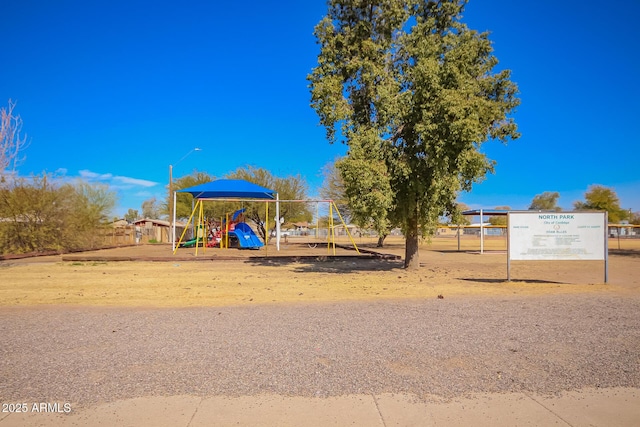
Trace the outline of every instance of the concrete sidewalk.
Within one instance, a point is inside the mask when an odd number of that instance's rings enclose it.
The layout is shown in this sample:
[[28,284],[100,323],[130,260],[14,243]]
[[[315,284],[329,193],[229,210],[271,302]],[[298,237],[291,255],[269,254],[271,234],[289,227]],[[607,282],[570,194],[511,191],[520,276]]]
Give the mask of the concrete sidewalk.
[[287,397],[274,395],[250,396],[232,398],[219,396],[203,398],[193,396],[147,397],[114,402],[91,408],[73,410],[69,413],[0,413],[0,427],[27,426],[180,426],[188,427],[221,426],[341,426],[460,426],[464,425],[483,426],[640,426],[640,389],[616,388],[566,392],[559,396],[547,396],[518,393],[512,394],[481,394],[471,398],[460,398],[447,402],[425,403],[407,395],[392,394],[347,396],[324,398]]

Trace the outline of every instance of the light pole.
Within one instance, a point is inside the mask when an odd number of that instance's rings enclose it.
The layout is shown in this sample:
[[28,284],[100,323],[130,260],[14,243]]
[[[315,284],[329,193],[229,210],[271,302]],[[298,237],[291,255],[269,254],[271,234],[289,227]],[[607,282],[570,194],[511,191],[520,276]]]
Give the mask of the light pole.
[[192,149],[179,160],[173,164],[169,164],[169,210],[170,230],[171,234],[172,250],[175,250],[175,201],[173,195],[173,181],[172,177],[173,171],[173,166],[176,165],[182,161],[195,151],[201,151],[201,149],[197,147]]

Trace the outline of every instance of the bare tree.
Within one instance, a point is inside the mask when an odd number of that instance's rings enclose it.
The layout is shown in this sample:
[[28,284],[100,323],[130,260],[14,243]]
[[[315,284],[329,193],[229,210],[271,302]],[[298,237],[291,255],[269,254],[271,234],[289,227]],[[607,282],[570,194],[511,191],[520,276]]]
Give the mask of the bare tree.
[[150,199],[145,200],[142,204],[142,214],[143,218],[150,219],[160,219],[160,208],[158,200],[154,196]]
[[348,217],[351,221],[351,213],[349,207],[349,201],[346,195],[344,180],[340,174],[340,170],[336,167],[336,161],[333,161],[326,164],[323,168],[322,173],[324,178],[322,186],[320,189],[320,196],[325,199],[333,200],[336,205],[343,216]]
[[9,169],[14,169],[24,159],[19,156],[20,151],[27,147],[27,136],[21,134],[23,121],[20,116],[14,113],[16,103],[9,99],[8,106],[0,109],[0,174]]

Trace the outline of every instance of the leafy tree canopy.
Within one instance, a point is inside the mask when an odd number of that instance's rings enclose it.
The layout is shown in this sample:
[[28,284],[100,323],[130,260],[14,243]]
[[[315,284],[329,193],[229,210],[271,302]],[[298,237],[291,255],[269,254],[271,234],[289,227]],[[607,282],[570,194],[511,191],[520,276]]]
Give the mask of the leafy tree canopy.
[[[488,222],[492,225],[497,225],[506,226],[507,224],[507,216],[505,215],[496,215],[489,217],[489,218]],[[499,206],[494,209],[497,210],[504,210],[508,211],[512,209],[508,206]]]
[[471,222],[467,216],[462,215],[463,212],[470,210],[469,206],[458,201],[443,219],[445,223],[459,225],[469,225]]
[[[272,175],[267,169],[250,166],[244,166],[225,176],[230,179],[242,179],[275,191],[279,194],[279,200],[302,200],[307,199],[307,195],[308,187],[306,181],[299,175],[284,177],[277,177]],[[284,202],[280,204],[280,217],[285,219],[288,223],[301,222],[303,221],[312,222],[312,215],[308,205],[300,202]],[[251,203],[243,203],[243,207],[247,208],[245,215],[257,225],[258,233],[264,240],[266,235],[265,225],[266,215],[265,203],[257,202]],[[275,227],[275,206],[270,203],[269,210],[269,222]]]
[[497,61],[487,34],[470,30],[460,19],[466,1],[452,0],[431,1],[417,0],[328,0],[328,15],[316,26],[315,32],[320,48],[317,65],[309,76],[312,105],[326,129],[329,142],[344,141],[349,147],[347,156],[336,164],[341,173],[354,218],[363,213],[381,228],[400,223],[406,238],[405,267],[418,267],[418,236],[433,231],[440,217],[455,210],[455,201],[459,191],[467,191],[495,166],[480,150],[480,145],[488,139],[505,141],[518,137],[516,124],[508,116],[519,104],[516,85],[510,81],[510,72],[506,70],[495,72]]
[[[322,197],[333,200],[343,217],[363,228],[373,228],[379,236],[378,247],[383,247],[384,241],[391,228],[387,213],[385,194],[375,190],[375,185],[364,185],[365,182],[375,180],[375,172],[370,173],[366,164],[357,165],[346,156],[324,166],[324,181],[320,193]],[[346,185],[345,181],[349,181],[352,185]],[[357,174],[358,171],[368,176]]]
[[133,222],[139,218],[139,212],[136,210],[129,208],[127,212],[124,216],[124,219],[131,223],[132,222]]
[[596,210],[608,212],[608,221],[611,223],[618,223],[622,220],[629,219],[629,212],[620,207],[619,198],[614,190],[600,185],[591,185],[585,195],[585,201],[578,201],[574,202],[574,209],[581,211]]
[[559,211],[562,209],[556,204],[560,196],[559,192],[544,192],[544,193],[536,195],[533,199],[529,208],[529,210],[557,211]]
[[[216,178],[204,172],[199,172],[197,170],[188,175],[175,179],[173,183],[173,190],[175,191],[210,182],[214,181]],[[192,205],[193,199],[192,195],[187,193],[177,193],[176,198],[176,218],[187,219],[191,214],[193,209]],[[213,210],[210,204],[204,205],[205,217],[220,217],[220,213]],[[165,206],[164,212],[169,213],[169,206],[168,202]]]

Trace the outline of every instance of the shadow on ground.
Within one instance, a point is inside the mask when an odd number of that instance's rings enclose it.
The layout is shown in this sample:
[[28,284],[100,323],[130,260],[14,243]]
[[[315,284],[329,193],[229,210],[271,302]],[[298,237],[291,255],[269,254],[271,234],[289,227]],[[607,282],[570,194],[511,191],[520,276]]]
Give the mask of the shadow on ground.
[[[509,283],[508,279],[500,278],[456,278],[459,280],[471,282],[500,284]],[[512,282],[534,284],[561,284],[565,282],[550,281],[548,280],[531,279],[518,279],[510,281]]]
[[294,272],[305,273],[332,273],[341,274],[362,271],[370,272],[375,271],[391,271],[403,268],[403,262],[400,260],[369,257],[343,256],[318,256],[313,258],[307,257],[303,258],[299,257],[257,258],[249,258],[244,262],[253,266],[277,266],[288,265],[293,266]]
[[636,250],[618,249],[609,249],[609,253],[610,255],[614,255],[630,257],[640,257],[640,251]]

